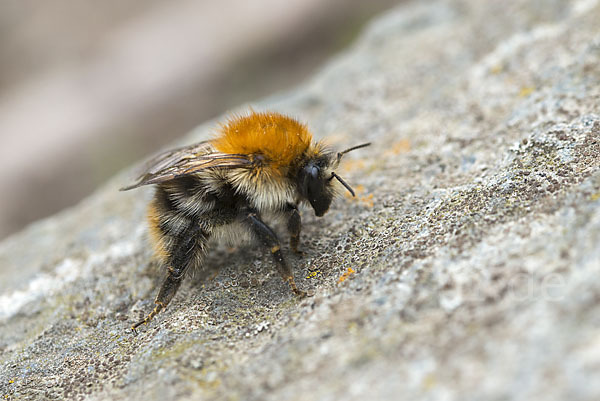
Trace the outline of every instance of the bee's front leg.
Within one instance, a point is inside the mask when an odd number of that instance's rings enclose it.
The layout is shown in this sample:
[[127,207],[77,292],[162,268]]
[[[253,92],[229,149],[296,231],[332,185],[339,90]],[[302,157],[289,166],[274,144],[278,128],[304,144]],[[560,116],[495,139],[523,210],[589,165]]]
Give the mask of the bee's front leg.
[[287,225],[287,229],[290,235],[290,246],[293,252],[299,255],[303,255],[303,252],[298,249],[299,242],[301,230],[301,217],[298,210],[297,206],[287,202],[285,210],[288,218]]
[[281,251],[280,243],[274,231],[265,223],[261,220],[257,212],[253,210],[247,210],[244,215],[243,219],[252,229],[255,234],[265,246],[269,248],[274,258],[278,272],[284,280],[288,283],[295,294],[301,297],[307,296],[307,293],[297,288],[292,272]]

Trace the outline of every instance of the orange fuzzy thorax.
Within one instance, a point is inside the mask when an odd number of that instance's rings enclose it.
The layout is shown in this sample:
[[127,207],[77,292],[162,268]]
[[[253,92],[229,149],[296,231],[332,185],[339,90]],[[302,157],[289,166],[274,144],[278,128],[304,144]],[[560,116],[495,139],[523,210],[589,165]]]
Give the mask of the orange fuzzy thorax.
[[248,116],[234,116],[225,124],[221,128],[221,135],[213,140],[213,144],[219,152],[234,154],[262,154],[272,167],[279,168],[289,165],[294,160],[300,157],[311,145],[312,137],[305,125],[290,117],[278,113],[270,112],[261,113],[252,111]]

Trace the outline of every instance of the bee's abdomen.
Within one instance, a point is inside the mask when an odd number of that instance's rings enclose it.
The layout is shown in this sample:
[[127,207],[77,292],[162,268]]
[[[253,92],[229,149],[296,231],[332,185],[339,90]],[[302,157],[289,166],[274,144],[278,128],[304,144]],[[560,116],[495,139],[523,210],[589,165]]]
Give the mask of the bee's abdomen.
[[153,200],[148,208],[148,217],[151,240],[157,257],[164,263],[170,265],[182,263],[183,257],[188,252],[199,253],[194,258],[199,260],[204,253],[209,235],[208,227],[200,225],[196,216],[185,211],[173,200],[173,196],[162,186],[158,186]]

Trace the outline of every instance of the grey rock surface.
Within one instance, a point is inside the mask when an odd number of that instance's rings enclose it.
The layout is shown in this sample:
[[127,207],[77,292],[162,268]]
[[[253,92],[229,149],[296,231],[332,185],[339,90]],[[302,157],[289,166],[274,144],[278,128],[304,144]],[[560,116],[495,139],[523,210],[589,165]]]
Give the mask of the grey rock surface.
[[[322,219],[304,210],[303,258],[290,257],[300,286],[315,293],[311,298],[296,300],[274,271],[270,257],[252,245],[231,249],[216,245],[206,261],[207,268],[221,269],[216,278],[203,284],[198,274],[189,277],[168,310],[133,337],[127,328],[150,309],[162,273],[151,261],[143,216],[151,189],[117,193],[132,173],[123,173],[76,207],[36,224],[0,243],[0,398],[41,399],[415,400],[600,400],[600,125],[600,3],[596,1],[515,0],[509,1],[448,0],[405,4],[374,22],[361,39],[300,89],[262,101],[254,107],[282,111],[304,119],[318,137],[328,137],[338,148],[370,140],[374,145],[350,156],[342,175],[359,190],[357,199],[341,198]],[[209,122],[187,136],[186,143],[208,137],[216,123]]]

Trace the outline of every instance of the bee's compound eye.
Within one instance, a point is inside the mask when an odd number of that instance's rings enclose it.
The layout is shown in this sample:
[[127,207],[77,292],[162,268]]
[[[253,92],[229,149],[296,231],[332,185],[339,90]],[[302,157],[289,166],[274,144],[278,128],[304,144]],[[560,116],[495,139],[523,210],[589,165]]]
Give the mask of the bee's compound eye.
[[311,163],[304,167],[304,172],[306,179],[313,181],[319,178],[320,168],[316,165],[312,163]]

